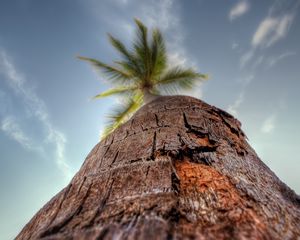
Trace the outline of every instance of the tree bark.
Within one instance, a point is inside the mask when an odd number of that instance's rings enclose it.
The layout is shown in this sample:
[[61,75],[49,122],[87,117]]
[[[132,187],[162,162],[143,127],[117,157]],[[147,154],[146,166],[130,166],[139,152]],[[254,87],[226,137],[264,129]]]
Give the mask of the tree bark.
[[238,121],[226,112],[193,98],[184,96],[161,97],[141,108],[130,120],[93,148],[79,171],[74,177],[69,185],[48,202],[23,229],[16,239],[300,239],[300,198],[292,190],[279,180],[273,172],[259,159],[248,143]]

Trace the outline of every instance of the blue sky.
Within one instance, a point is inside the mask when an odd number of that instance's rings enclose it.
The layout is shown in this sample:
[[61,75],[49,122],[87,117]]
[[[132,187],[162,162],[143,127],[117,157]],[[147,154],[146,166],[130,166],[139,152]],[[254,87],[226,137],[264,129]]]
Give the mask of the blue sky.
[[105,117],[115,100],[90,101],[91,97],[108,88],[109,84],[89,66],[74,57],[79,54],[110,62],[118,56],[107,41],[107,31],[130,45],[134,32],[133,18],[137,17],[147,25],[160,27],[166,38],[170,61],[175,64],[190,66],[210,75],[211,79],[188,94],[202,99],[211,104],[228,111],[240,120],[251,144],[264,162],[286,183],[300,194],[300,157],[298,148],[300,144],[300,113],[299,109],[300,101],[299,93],[300,85],[300,31],[299,0],[255,1],[246,0],[210,1],[193,0],[189,1],[169,0],[156,1],[152,0],[53,0],[49,1],[27,0],[2,0],[0,4],[0,181],[1,192],[0,205],[0,239],[12,239],[39,208],[67,184],[83,162],[84,158],[98,141],[105,122]]

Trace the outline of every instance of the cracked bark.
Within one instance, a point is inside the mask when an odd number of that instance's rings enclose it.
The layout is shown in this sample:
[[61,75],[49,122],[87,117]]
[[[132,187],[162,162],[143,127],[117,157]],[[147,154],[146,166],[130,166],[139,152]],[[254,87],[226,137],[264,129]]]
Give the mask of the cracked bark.
[[162,97],[146,105],[137,112],[130,121],[124,124],[106,139],[95,146],[70,184],[46,204],[21,231],[16,239],[296,239],[300,237],[300,198],[292,190],[279,180],[273,172],[261,161],[248,143],[238,121],[229,114],[194,98],[182,96]]

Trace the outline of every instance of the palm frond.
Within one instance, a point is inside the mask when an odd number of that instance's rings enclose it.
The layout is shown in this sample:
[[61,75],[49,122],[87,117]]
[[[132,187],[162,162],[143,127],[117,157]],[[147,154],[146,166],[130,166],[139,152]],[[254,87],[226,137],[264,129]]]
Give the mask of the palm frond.
[[113,95],[118,94],[125,93],[129,93],[137,89],[137,86],[127,86],[123,87],[118,87],[107,90],[93,97],[93,99],[97,99]]
[[128,120],[131,116],[142,104],[142,93],[138,93],[133,96],[134,97],[129,98],[125,98],[124,102],[115,108],[111,114],[107,116],[110,120],[104,131],[103,135],[102,133],[102,138],[106,137],[106,136],[112,132],[117,128]]
[[140,82],[140,80],[142,77],[142,75],[138,74],[136,68],[136,66],[135,66],[129,62],[127,61],[115,61],[113,62],[117,65],[122,69],[132,75],[132,79],[131,80],[136,83]]
[[93,65],[96,69],[101,70],[108,76],[110,80],[117,81],[121,81],[126,82],[130,81],[133,77],[132,74],[128,73],[128,72],[113,66],[111,66],[100,61],[92,58],[82,57],[83,56],[78,56],[79,59],[82,60],[86,61]]
[[170,69],[161,77],[156,80],[156,84],[177,84],[184,89],[187,89],[192,87],[195,80],[199,80],[202,81],[208,78],[207,74],[202,74],[194,71],[193,69],[189,68],[190,69],[186,69],[179,67],[174,67]]
[[116,47],[114,48],[120,52],[123,57],[131,59],[132,56],[125,46],[121,41],[114,37],[110,34],[108,32],[107,36],[108,35],[109,40],[113,47]]
[[121,62],[125,64],[129,67],[130,67],[130,71],[134,74],[139,76],[140,74],[141,76],[141,71],[138,60],[136,58],[135,54],[127,50],[127,49],[123,43],[119,40],[112,36],[113,35],[108,34],[109,40],[113,47],[120,53],[124,60],[124,61]]
[[135,18],[134,20],[137,26],[137,30],[136,34],[137,38],[134,42],[133,44],[135,51],[136,55],[138,56],[139,60],[142,64],[144,79],[140,80],[145,80],[149,79],[150,70],[151,60],[150,52],[148,42],[148,30],[146,26],[139,20]]
[[167,65],[167,61],[166,50],[164,40],[161,33],[158,29],[154,29],[152,35],[151,57],[151,65],[152,63],[151,70],[151,77],[154,78],[158,75],[159,75],[165,70]]
[[175,67],[170,69],[162,76],[162,77],[156,80],[155,85],[159,88],[164,90],[169,94],[173,94],[178,92],[178,90],[189,90],[193,88],[197,80],[202,81],[208,78],[207,75],[196,72],[192,69],[186,69],[179,67]]

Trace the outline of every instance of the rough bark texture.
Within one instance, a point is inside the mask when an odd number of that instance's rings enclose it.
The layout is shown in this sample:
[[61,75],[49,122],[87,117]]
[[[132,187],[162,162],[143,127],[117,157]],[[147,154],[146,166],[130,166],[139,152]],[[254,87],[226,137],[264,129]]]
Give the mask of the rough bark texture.
[[171,97],[162,97],[148,104],[138,111],[131,120],[122,126],[106,139],[95,146],[70,184],[45,205],[22,230],[16,239],[300,239],[300,198],[276,177],[274,173],[259,159],[254,151],[248,144],[237,120],[227,113],[194,98],[181,96]]

